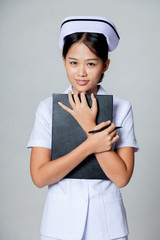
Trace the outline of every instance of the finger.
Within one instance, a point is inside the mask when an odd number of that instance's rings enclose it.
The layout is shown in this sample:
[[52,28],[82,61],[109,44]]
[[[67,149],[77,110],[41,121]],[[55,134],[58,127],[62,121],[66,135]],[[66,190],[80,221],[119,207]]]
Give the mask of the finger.
[[70,91],[69,90],[68,96],[69,102],[72,108],[76,107],[75,106],[75,103],[72,96],[72,92]]
[[113,145],[118,139],[119,141],[120,136],[119,138],[119,135],[115,134],[117,135],[114,137],[113,136],[112,143]]
[[72,115],[72,110],[63,104],[64,103],[58,102],[59,105],[66,111]]
[[86,104],[84,105],[88,105],[86,98],[86,96],[84,92],[81,92],[80,97],[81,95],[81,103]]
[[116,126],[115,127],[114,123],[111,123],[111,127],[110,125],[107,130],[109,134],[115,130]]
[[109,134],[111,138],[114,138],[116,135],[116,130],[114,130]]
[[78,105],[80,104],[80,100],[77,94],[74,94],[74,96],[75,104]]
[[94,111],[95,110],[97,110],[97,100],[92,92],[91,97],[92,101],[92,105],[91,109]]
[[102,128],[111,124],[111,121],[106,121],[108,122],[103,122],[95,126],[93,130],[98,130]]

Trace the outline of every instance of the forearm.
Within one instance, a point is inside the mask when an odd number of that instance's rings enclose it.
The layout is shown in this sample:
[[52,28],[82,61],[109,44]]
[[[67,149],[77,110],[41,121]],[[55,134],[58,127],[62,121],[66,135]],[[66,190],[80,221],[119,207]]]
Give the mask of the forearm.
[[[123,187],[128,184],[129,181],[131,177],[133,170],[134,160],[133,158],[132,160],[130,156],[133,156],[134,159],[134,156],[134,154],[129,154],[128,158],[129,160],[132,164],[128,164],[129,166],[129,168],[125,162],[115,151],[112,150],[110,151],[105,152],[101,153],[96,153],[95,155],[102,169],[109,179],[116,184],[119,188]],[[134,149],[129,149],[130,152],[130,150],[132,151]]]
[[45,186],[48,185],[53,184],[57,182],[63,178],[65,176],[73,169],[79,164],[90,154],[91,154],[90,149],[90,145],[88,141],[87,140],[84,142],[71,152],[68,154],[62,157],[52,161],[48,161],[43,164],[38,168],[34,172],[32,175],[32,178],[36,186],[40,187],[40,188]]

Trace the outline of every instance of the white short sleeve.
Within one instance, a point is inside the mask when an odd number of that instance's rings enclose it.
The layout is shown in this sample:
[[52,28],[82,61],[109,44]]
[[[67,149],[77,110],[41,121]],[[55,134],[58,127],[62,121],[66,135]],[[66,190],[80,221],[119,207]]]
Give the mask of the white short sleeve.
[[120,137],[120,138],[115,144],[115,148],[126,147],[134,147],[135,152],[139,150],[139,149],[135,135],[134,128],[134,124],[132,108],[131,104],[127,101],[124,101],[123,104],[121,102],[121,112],[117,110],[119,112],[119,116],[116,117],[121,119],[120,127],[121,126],[123,127],[117,131],[119,132],[117,132]]
[[43,147],[51,149],[51,145],[52,121],[52,97],[50,97],[40,102],[40,103],[37,109],[35,119],[34,124],[31,135],[29,141],[27,145],[27,148],[36,147]]

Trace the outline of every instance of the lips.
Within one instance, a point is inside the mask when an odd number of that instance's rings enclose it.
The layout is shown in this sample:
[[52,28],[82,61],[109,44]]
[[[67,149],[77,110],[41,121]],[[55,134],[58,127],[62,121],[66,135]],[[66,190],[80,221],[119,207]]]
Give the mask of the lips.
[[76,80],[76,83],[80,86],[84,86],[88,84],[89,80]]

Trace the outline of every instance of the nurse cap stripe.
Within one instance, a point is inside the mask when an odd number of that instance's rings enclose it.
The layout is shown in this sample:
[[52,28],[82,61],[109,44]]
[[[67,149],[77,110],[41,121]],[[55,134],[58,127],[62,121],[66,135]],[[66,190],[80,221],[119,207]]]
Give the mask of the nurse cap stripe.
[[111,27],[112,27],[112,28],[115,32],[118,38],[120,39],[118,32],[116,30],[112,24],[107,21],[99,19],[71,19],[64,21],[61,25],[61,29],[63,25],[68,22],[75,21],[92,21],[99,22],[103,22],[107,24]]

